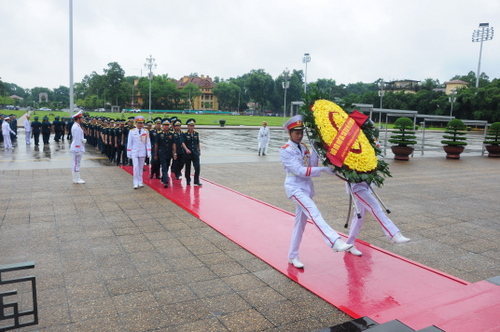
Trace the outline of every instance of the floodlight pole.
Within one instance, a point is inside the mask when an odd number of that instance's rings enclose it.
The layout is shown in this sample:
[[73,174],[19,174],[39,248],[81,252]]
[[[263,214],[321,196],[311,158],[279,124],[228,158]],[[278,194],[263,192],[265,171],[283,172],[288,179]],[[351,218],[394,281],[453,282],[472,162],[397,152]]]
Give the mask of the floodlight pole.
[[452,117],[453,111],[454,101],[455,103],[457,93],[456,89],[451,89],[449,96],[449,101],[451,104],[450,114],[450,118]]
[[153,76],[152,68],[156,68],[157,64],[156,65],[155,60],[150,54],[149,58],[146,58],[146,63],[144,64],[145,68],[149,69],[148,77],[149,81],[149,121],[153,120],[152,119],[151,100],[151,87]]
[[69,91],[70,106],[69,104],[70,109],[69,114],[71,118],[73,116],[74,106],[74,88],[73,65],[73,5],[72,0],[69,0],[69,66],[70,78],[69,76],[70,82],[70,93]]
[[384,87],[384,82],[382,81],[379,82],[379,86],[380,90],[379,89],[378,93],[380,97],[380,104],[379,121],[379,129],[381,129],[381,116],[382,112],[383,98],[385,94]]
[[285,123],[286,111],[286,98],[287,90],[289,87],[289,83],[288,79],[289,71],[287,67],[283,73],[283,77],[284,81],[282,82],[282,86],[284,90],[284,97],[283,116],[283,120]]
[[492,39],[494,34],[494,30],[493,27],[489,28],[489,23],[480,23],[479,26],[480,30],[474,30],[472,37],[472,42],[480,42],[480,51],[479,55],[478,68],[476,78],[476,88],[480,87],[479,86],[479,82],[480,70],[482,53],[483,41],[487,41]]
[[305,63],[305,80],[304,89],[304,93],[307,94],[307,64],[311,61],[311,57],[309,53],[305,53],[302,59],[303,63]]

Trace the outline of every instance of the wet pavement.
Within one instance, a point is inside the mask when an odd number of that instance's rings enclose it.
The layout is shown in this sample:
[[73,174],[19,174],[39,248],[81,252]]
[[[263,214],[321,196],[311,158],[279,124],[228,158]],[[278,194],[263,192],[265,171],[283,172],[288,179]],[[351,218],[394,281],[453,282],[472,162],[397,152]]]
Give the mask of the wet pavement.
[[[201,132],[202,163],[209,164],[251,162],[272,162],[279,161],[278,150],[288,139],[286,133],[280,128],[271,129],[269,152],[267,156],[257,156],[257,140],[258,128],[245,129],[240,127],[228,128],[216,128],[208,126],[196,128]],[[53,134],[49,145],[40,144],[40,146],[26,145],[24,129],[19,127],[18,134],[18,140],[14,145],[14,151],[5,150],[0,155],[0,170],[60,168],[70,167],[71,162],[70,141],[58,142],[53,142]],[[417,134],[417,142],[413,157],[445,157],[441,142],[442,138],[442,132],[436,131],[425,131],[425,144],[422,148],[424,133],[421,129]],[[467,145],[462,155],[482,156],[482,143],[484,135],[480,130],[467,133]],[[82,162],[82,167],[94,167],[109,166],[107,158],[87,145],[87,151],[84,155]],[[389,144],[385,150],[387,159],[393,157]],[[383,151],[385,135],[382,131],[380,141]]]
[[[83,159],[81,175],[87,184],[77,186],[71,182],[69,142],[51,142],[46,148],[26,146],[21,128],[14,152],[4,150],[0,143],[0,265],[35,260],[41,323],[23,331],[316,331],[348,321],[350,317],[303,288],[148,187],[133,191],[131,176],[118,167],[110,167],[103,154],[88,147]],[[377,192],[392,211],[391,218],[411,242],[405,245],[391,245],[373,218],[367,218],[359,239],[422,264],[470,282],[475,282],[500,276],[500,193],[498,189],[500,160],[481,156],[480,142],[482,133],[468,135],[469,146],[459,160],[447,160],[443,151],[418,153],[408,162],[393,160],[389,149],[387,158],[393,177]],[[199,128],[202,139],[202,177],[290,212],[295,212],[294,203],[286,198],[283,187],[284,175],[277,151],[286,138],[281,129],[272,129],[268,156],[257,156],[257,129]],[[323,176],[315,179],[317,205],[327,221],[334,229],[343,232],[348,202],[343,183],[334,177]],[[434,145],[439,146],[440,134],[435,134]]]

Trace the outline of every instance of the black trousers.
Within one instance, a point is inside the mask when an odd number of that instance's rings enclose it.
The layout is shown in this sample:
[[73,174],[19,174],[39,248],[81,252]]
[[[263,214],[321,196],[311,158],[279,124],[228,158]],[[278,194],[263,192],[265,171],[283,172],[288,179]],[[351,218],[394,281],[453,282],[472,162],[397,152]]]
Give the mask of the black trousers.
[[185,175],[187,184],[190,184],[191,176],[191,164],[193,165],[194,169],[194,184],[198,184],[200,183],[199,179],[200,171],[200,160],[199,156],[193,153],[189,154],[185,154]]
[[33,133],[34,143],[35,141],[35,146],[38,146],[39,144],[39,139],[40,133]]
[[45,144],[49,144],[50,134],[51,133],[42,133],[43,143]]
[[172,165],[172,171],[175,175],[177,177],[181,177],[182,175],[181,171],[182,171],[183,168],[185,163],[184,158],[184,154],[178,154],[177,157],[177,159],[174,159]]

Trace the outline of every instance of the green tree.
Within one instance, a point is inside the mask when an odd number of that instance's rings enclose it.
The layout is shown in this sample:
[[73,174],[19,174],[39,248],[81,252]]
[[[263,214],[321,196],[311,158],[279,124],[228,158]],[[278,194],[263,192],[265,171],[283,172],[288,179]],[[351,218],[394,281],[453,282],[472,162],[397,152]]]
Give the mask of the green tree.
[[241,89],[239,86],[234,83],[230,82],[219,82],[213,91],[214,95],[217,96],[218,101],[219,105],[219,109],[224,110],[235,110],[238,106],[238,102],[240,97]]
[[273,96],[274,90],[274,81],[271,76],[262,69],[257,70],[251,70],[245,85],[248,90],[251,99],[259,105],[261,114]]
[[190,82],[182,89],[182,93],[183,99],[188,101],[189,105],[189,109],[193,109],[194,105],[194,99],[197,97],[202,95],[202,93],[199,87]]

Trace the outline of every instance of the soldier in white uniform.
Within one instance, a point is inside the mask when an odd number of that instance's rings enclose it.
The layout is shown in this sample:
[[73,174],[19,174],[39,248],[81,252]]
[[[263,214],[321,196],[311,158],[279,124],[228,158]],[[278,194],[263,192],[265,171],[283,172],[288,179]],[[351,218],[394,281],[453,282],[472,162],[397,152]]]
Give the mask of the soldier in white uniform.
[[267,126],[267,122],[263,121],[263,126],[260,128],[258,136],[258,154],[260,157],[261,153],[264,157],[266,154],[270,137],[270,131],[268,127]]
[[294,265],[297,269],[305,266],[299,261],[299,248],[303,233],[308,219],[318,228],[327,244],[334,251],[345,251],[353,246],[347,244],[341,239],[339,234],[328,225],[323,218],[312,198],[314,195],[314,185],[311,177],[319,177],[321,172],[333,174],[332,168],[326,167],[318,167],[318,157],[315,152],[312,155],[306,145],[301,142],[303,137],[303,120],[301,114],[293,117],[285,124],[285,128],[289,131],[290,139],[280,150],[280,158],[286,172],[285,189],[288,197],[296,202],[296,210],[295,223],[288,255],[289,263]]
[[8,116],[6,116],[2,124],[2,133],[4,141],[4,148],[7,149],[13,149],[11,138],[11,134],[15,135],[17,137],[16,133],[12,130],[10,126],[10,122],[11,118]]
[[24,122],[24,126],[26,138],[26,144],[29,145],[30,145],[31,131],[32,131],[31,126],[30,119],[30,115],[28,114],[26,114],[26,118]]
[[143,169],[146,157],[151,158],[151,144],[148,130],[144,126],[145,118],[141,115],[135,118],[136,124],[136,128],[134,128],[129,131],[127,143],[127,157],[132,160],[133,166],[133,188],[143,187]]
[[[354,245],[348,250],[352,255],[361,256],[362,252],[358,250],[354,244],[357,237],[362,228],[366,212],[367,210],[372,214],[382,227],[385,234],[391,241],[393,243],[397,244],[410,242],[410,239],[403,236],[398,228],[387,216],[377,200],[372,194],[369,186],[366,182],[352,183],[351,186],[361,218],[358,218],[356,214],[351,221],[349,236],[346,242]],[[348,188],[346,183],[346,189],[349,194]]]
[[71,129],[72,141],[70,149],[72,153],[72,167],[73,183],[80,184],[86,183],[80,177],[80,166],[82,157],[85,150],[85,146],[86,140],[84,137],[84,133],[81,125],[83,118],[82,110],[73,115],[74,123]]

